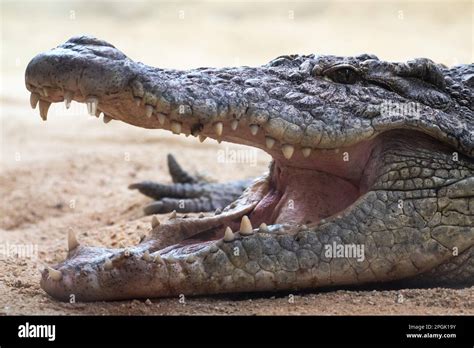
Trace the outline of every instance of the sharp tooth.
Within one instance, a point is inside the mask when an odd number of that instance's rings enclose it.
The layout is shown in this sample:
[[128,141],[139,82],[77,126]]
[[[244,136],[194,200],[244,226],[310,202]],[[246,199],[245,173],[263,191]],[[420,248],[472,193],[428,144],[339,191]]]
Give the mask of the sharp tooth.
[[312,149],[308,147],[304,148],[302,148],[302,153],[305,158],[309,157],[311,153]]
[[154,228],[160,225],[160,222],[156,216],[153,216],[151,221],[151,225],[153,229]]
[[238,120],[235,119],[231,121],[231,128],[234,132],[238,127],[238,123],[239,124]]
[[46,97],[50,96],[49,95],[49,94],[46,88],[41,89],[43,90],[43,95]]
[[113,264],[111,260],[108,258],[104,261],[103,268],[105,270],[109,270],[113,268]]
[[94,116],[96,116],[97,109],[98,103],[98,98],[94,97],[91,97],[87,98],[86,102],[89,115]]
[[294,152],[294,146],[287,144],[286,144],[282,146],[282,152],[284,156],[287,160],[291,159],[292,156]]
[[146,115],[147,118],[151,118],[152,115],[154,110],[153,106],[149,105],[146,105],[145,109]]
[[40,100],[40,95],[36,93],[31,93],[30,96],[30,104],[33,109],[35,109],[37,105],[39,100]]
[[262,232],[266,233],[270,231],[269,230],[268,227],[266,223],[261,223],[261,225],[259,227],[259,231]]
[[170,127],[171,131],[175,134],[180,134],[182,129],[182,125],[181,122],[175,121],[171,121]]
[[250,125],[250,131],[253,136],[257,135],[259,128],[259,126],[257,125]]
[[204,218],[205,217],[204,213],[201,212],[198,217],[199,218]]
[[215,215],[218,215],[222,213],[222,210],[219,208],[218,207],[215,211]]
[[199,135],[198,137],[200,142],[203,143],[207,138],[207,137],[203,135]]
[[165,115],[161,113],[157,113],[157,117],[160,124],[161,125],[163,125],[165,123],[166,117]]
[[53,280],[58,281],[62,279],[62,273],[58,270],[56,270],[50,267],[48,267],[48,272],[49,278],[51,278]]
[[104,114],[103,118],[103,122],[107,124],[108,123],[112,120],[112,118],[108,116],[105,114]]
[[43,100],[39,100],[39,109],[41,118],[45,121],[47,120],[47,116],[49,108],[51,104],[50,102]]
[[242,218],[240,228],[240,234],[243,235],[249,235],[253,233],[253,227],[252,227],[250,219],[249,220],[248,216],[244,215]]
[[177,213],[176,210],[173,210],[170,215],[169,217],[170,221],[171,219],[175,219],[177,217]]
[[234,234],[231,228],[230,227],[226,227],[223,239],[225,242],[229,242],[234,240],[235,238]]
[[148,250],[143,254],[143,258],[144,260],[149,262],[153,260],[153,259],[150,255],[149,251]]
[[272,149],[272,148],[274,145],[276,141],[274,141],[276,140],[270,137],[267,137],[265,138],[266,144],[267,149]]
[[223,123],[221,122],[216,122],[214,125],[214,130],[217,136],[220,137],[222,135],[223,131]]
[[137,107],[139,107],[141,104],[142,99],[139,97],[134,97],[134,100]]
[[73,230],[69,230],[68,235],[68,251],[71,251],[77,248],[80,244],[77,240],[76,236]]
[[155,263],[159,263],[163,264],[164,262],[162,258],[158,253],[154,258],[153,260]]
[[64,100],[66,108],[69,109],[72,101],[73,95],[74,94],[70,91],[66,91],[64,95]]

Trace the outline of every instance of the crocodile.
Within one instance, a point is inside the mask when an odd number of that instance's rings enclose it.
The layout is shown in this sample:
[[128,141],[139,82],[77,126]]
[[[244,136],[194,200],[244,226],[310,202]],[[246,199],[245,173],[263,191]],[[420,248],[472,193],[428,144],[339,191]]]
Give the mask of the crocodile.
[[[169,185],[151,182],[136,183],[130,186],[156,199],[144,211],[151,215],[151,231],[138,245],[120,248],[81,245],[73,233],[68,234],[68,254],[65,260],[42,271],[40,286],[55,299],[67,301],[73,296],[80,301],[89,301],[256,292],[294,291],[324,288],[397,283],[412,286],[471,286],[474,279],[474,63],[448,67],[423,57],[400,63],[383,61],[370,54],[347,57],[328,55],[284,55],[258,67],[198,68],[184,71],[151,67],[131,59],[110,43],[90,36],[76,36],[55,48],[35,56],[26,67],[25,80],[33,109],[38,105],[41,117],[46,120],[51,103],[65,102],[67,108],[72,100],[86,104],[90,114],[144,128],[167,130],[174,133],[246,145],[263,150],[273,157],[267,172],[250,182],[209,183],[187,174],[172,158],[170,168],[174,183]],[[177,201],[185,202],[184,211],[203,211],[201,215],[176,213]],[[229,191],[228,196],[217,194],[215,203],[211,197],[219,191]],[[156,215],[172,211],[166,220]]]

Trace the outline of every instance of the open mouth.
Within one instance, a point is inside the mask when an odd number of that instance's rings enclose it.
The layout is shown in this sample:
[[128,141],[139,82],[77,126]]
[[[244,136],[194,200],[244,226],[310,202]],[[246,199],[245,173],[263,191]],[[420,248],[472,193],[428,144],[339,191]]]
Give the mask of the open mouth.
[[334,215],[342,211],[353,203],[366,192],[372,179],[370,159],[375,141],[371,140],[363,142],[349,148],[318,150],[314,151],[309,161],[305,158],[297,158],[287,161],[278,160],[273,163],[268,180],[268,189],[251,214],[251,220],[257,223],[278,223],[311,224]]
[[[195,135],[202,141],[209,136],[219,141],[227,141],[250,145],[262,149],[270,154],[274,159],[267,174],[259,179],[251,186],[240,200],[225,209],[220,217],[227,225],[212,223],[212,227],[206,226],[206,231],[199,231],[179,241],[181,245],[223,238],[227,226],[234,231],[239,231],[242,216],[246,214],[252,226],[266,226],[287,224],[298,225],[311,225],[341,213],[350,206],[369,189],[375,179],[377,160],[376,154],[384,138],[390,138],[390,132],[371,139],[363,140],[351,146],[334,148],[314,148],[282,144],[264,133],[260,126],[236,119],[204,125],[200,123],[194,125],[190,122],[173,120],[170,116],[152,110],[151,115],[148,106],[136,102],[133,106],[135,115],[141,115],[141,122],[147,122],[148,128],[159,128],[168,129],[176,134]],[[98,117],[103,112],[106,123],[113,119],[128,121],[128,117],[118,113],[116,104],[108,100],[101,105],[98,100],[65,93],[60,89],[29,84],[32,91],[32,106],[36,106],[39,100],[41,116],[46,119],[50,102],[65,102],[68,107],[72,98],[87,104],[90,114]],[[243,214],[236,214],[240,209]]]
[[[305,226],[318,224],[322,220],[336,216],[352,205],[357,199],[366,193],[376,178],[377,152],[386,138],[395,131],[390,131],[376,137],[369,137],[367,131],[361,130],[360,141],[344,146],[344,141],[317,138],[317,136],[308,141],[302,140],[298,145],[293,138],[299,136],[297,131],[287,128],[280,122],[267,122],[258,116],[244,117],[236,111],[232,117],[227,117],[220,121],[208,121],[206,113],[201,114],[194,112],[190,114],[182,104],[176,106],[176,110],[163,110],[165,107],[158,101],[154,107],[146,99],[146,93],[141,97],[130,98],[129,93],[135,95],[135,90],[125,90],[97,97],[81,89],[74,90],[66,84],[58,86],[51,82],[29,77],[27,72],[27,86],[31,93],[31,104],[33,108],[39,104],[41,119],[46,120],[50,104],[56,102],[64,102],[68,108],[72,100],[86,103],[89,114],[99,117],[102,113],[105,124],[115,119],[141,127],[165,129],[177,134],[192,135],[198,137],[201,142],[208,138],[242,144],[262,149],[271,155],[274,159],[268,173],[253,183],[239,200],[226,208],[218,217],[200,219],[186,233],[166,239],[169,247],[172,241],[175,249],[181,246],[224,238],[227,227],[234,231],[240,231],[243,215],[250,225],[247,230],[261,226],[265,229],[278,228],[286,224]],[[245,112],[249,113],[248,107],[244,107]],[[338,147],[332,146],[339,143]]]
[[[218,215],[197,219],[189,218],[180,220],[180,228],[185,233],[168,232],[169,238],[161,238],[166,241],[158,244],[154,249],[162,248],[161,253],[165,254],[173,249],[176,254],[182,247],[224,238],[229,239],[239,237],[226,235],[226,230],[250,233],[255,227],[265,231],[284,228],[284,225],[301,226],[311,226],[341,214],[369,190],[377,176],[378,155],[386,139],[405,138],[414,132],[389,131],[371,139],[362,140],[350,146],[334,148],[312,148],[282,144],[265,134],[259,127],[244,120],[233,119],[204,125],[200,123],[194,125],[190,122],[173,120],[170,116],[152,110],[150,116],[150,110],[146,104],[134,102],[134,113],[141,116],[141,122],[147,122],[148,127],[168,129],[176,134],[195,135],[202,141],[208,137],[221,141],[237,142],[262,149],[270,154],[274,159],[267,174],[255,181],[244,193],[240,199],[228,206]],[[47,110],[41,109],[41,103],[60,102],[64,101],[68,106],[75,94],[65,95],[61,89],[30,85],[32,92],[32,106],[36,106],[37,98],[40,103],[40,111],[46,120]],[[96,99],[78,97],[79,101],[86,102],[90,114],[99,117],[102,112],[106,123],[113,119],[129,121],[128,117],[117,112],[115,104],[107,100],[103,106]],[[190,224],[190,228],[182,228],[183,224]],[[159,233],[163,235],[162,226]]]
[[[428,136],[416,131],[404,130],[389,130],[374,137],[365,136],[359,141],[348,146],[330,147],[330,143],[320,147],[314,146],[295,145],[276,140],[268,129],[251,119],[236,117],[215,122],[203,122],[199,114],[191,116],[171,112],[167,115],[160,110],[160,106],[152,107],[139,98],[135,98],[125,104],[123,95],[105,95],[102,101],[95,97],[85,97],[82,91],[66,92],[64,87],[45,86],[30,80],[27,84],[32,94],[32,107],[39,103],[41,117],[46,120],[50,102],[65,102],[68,107],[72,99],[86,103],[90,114],[98,117],[102,114],[106,123],[113,119],[148,128],[158,128],[168,130],[175,134],[193,135],[204,141],[207,137],[215,139],[219,142],[225,141],[243,144],[262,149],[272,156],[273,160],[268,173],[255,181],[237,201],[228,206],[218,215],[197,219],[191,218],[179,219],[179,224],[171,222],[165,229],[163,225],[159,228],[160,240],[153,249],[164,255],[171,251],[177,255],[181,252],[187,255],[190,246],[222,239],[231,240],[238,238],[240,234],[251,233],[256,228],[263,231],[281,230],[286,225],[311,227],[332,218],[340,217],[343,212],[348,209],[371,188],[379,175],[378,170],[380,153],[387,142],[402,142],[408,139],[432,139]],[[149,239],[158,237],[152,234]]]
[[[297,226],[307,226],[316,225],[322,220],[336,216],[352,205],[356,200],[367,192],[374,182],[377,162],[377,149],[381,139],[377,138],[361,142],[347,148],[313,150],[309,157],[302,154],[294,154],[291,159],[287,159],[274,153],[278,158],[273,161],[267,174],[256,181],[247,191],[241,204],[246,208],[249,202],[253,208],[244,210],[252,227],[264,226],[263,229],[278,225],[277,229],[286,224]],[[232,208],[228,207],[224,210],[222,219],[226,221],[227,225],[208,231],[198,233],[182,241],[179,245],[190,244],[223,238],[227,227],[234,231],[241,231],[241,216],[231,219],[223,219],[228,210],[234,211],[239,206]]]

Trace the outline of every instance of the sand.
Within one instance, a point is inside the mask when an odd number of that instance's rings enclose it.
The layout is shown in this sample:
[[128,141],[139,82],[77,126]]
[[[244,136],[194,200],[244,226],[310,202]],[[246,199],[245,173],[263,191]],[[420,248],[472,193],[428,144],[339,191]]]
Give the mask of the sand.
[[[321,314],[325,315],[394,314],[474,314],[474,288],[452,289],[330,289],[296,293],[245,294],[188,298],[183,305],[177,298],[90,303],[64,304],[51,299],[39,288],[40,271],[45,265],[57,263],[66,256],[66,233],[73,228],[82,244],[98,246],[117,246],[137,243],[150,229],[150,217],[144,217],[141,209],[148,199],[126,188],[132,182],[149,179],[170,183],[166,168],[166,153],[173,153],[188,170],[204,172],[220,181],[260,175],[268,165],[269,155],[241,146],[210,141],[200,145],[196,140],[157,131],[143,130],[114,121],[106,125],[94,117],[87,116],[84,105],[74,104],[70,111],[58,104],[51,108],[48,122],[41,121],[37,110],[30,110],[23,78],[25,66],[34,54],[54,46],[77,34],[88,33],[109,40],[135,59],[165,67],[188,68],[199,66],[252,65],[261,64],[278,55],[296,52],[311,53],[353,54],[368,51],[387,59],[399,60],[419,56],[426,56],[449,65],[459,62],[472,62],[472,37],[470,33],[472,6],[469,2],[448,3],[394,3],[388,4],[340,2],[335,4],[281,3],[207,3],[199,5],[152,2],[121,3],[106,11],[107,2],[92,6],[43,1],[37,2],[2,2],[2,54],[0,198],[0,314],[138,314],[169,315],[194,314]],[[256,163],[218,163],[218,150],[237,149],[246,151]],[[369,11],[377,28],[377,36],[367,21]],[[22,255],[16,255],[17,247],[22,247]]]

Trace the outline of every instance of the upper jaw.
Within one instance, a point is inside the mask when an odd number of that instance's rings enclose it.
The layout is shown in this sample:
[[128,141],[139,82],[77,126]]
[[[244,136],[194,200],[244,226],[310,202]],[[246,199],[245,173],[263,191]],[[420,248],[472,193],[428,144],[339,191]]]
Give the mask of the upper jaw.
[[[37,55],[28,65],[25,76],[26,86],[32,93],[32,106],[40,100],[40,113],[45,120],[49,103],[74,100],[89,103],[91,113],[98,114],[103,112],[107,120],[114,119],[145,128],[162,128],[173,132],[228,141],[258,147],[268,152],[276,159],[287,160],[298,154],[298,158],[307,158],[314,152],[324,149],[334,150],[341,147],[348,147],[394,128],[418,129],[462,149],[470,139],[463,139],[458,144],[450,134],[454,133],[457,125],[456,116],[448,117],[437,127],[433,127],[434,118],[440,113],[425,106],[418,117],[392,117],[382,114],[377,107],[387,100],[403,104],[409,101],[399,95],[374,86],[351,86],[335,83],[313,73],[317,65],[324,61],[310,56],[297,58],[303,63],[281,66],[278,59],[266,65],[255,68],[248,67],[215,69],[205,68],[186,71],[167,70],[149,67],[131,60],[113,46],[103,41],[88,37],[76,37],[50,51]],[[332,59],[337,63],[337,57],[328,57]]]
[[[65,101],[67,107],[72,100],[88,104],[89,112],[98,116],[103,112],[105,121],[116,119],[139,127],[165,129],[177,134],[198,136],[202,142],[207,137],[219,140],[254,146],[270,153],[274,158],[283,162],[293,158],[302,161],[320,149],[338,151],[338,146],[345,137],[325,137],[320,122],[309,125],[299,123],[296,108],[286,102],[271,98],[257,85],[248,82],[255,76],[263,81],[271,79],[276,87],[268,93],[281,93],[279,86],[284,85],[290,94],[295,84],[277,77],[270,67],[217,69],[182,71],[156,69],[134,62],[114,47],[102,41],[87,37],[76,37],[54,49],[38,55],[31,60],[25,72],[26,87],[32,93],[31,103],[34,108],[39,103],[41,117],[46,120],[50,103]],[[372,130],[362,130],[363,137],[370,135]]]

